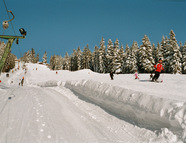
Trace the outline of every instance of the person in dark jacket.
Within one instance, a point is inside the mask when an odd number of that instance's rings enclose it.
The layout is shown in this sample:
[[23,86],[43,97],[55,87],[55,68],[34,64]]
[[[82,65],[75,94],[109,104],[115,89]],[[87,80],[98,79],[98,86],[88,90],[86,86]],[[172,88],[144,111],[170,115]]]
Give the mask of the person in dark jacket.
[[112,71],[110,73],[111,80],[113,80],[114,75]]
[[24,80],[24,76],[21,81],[21,86],[23,86]]
[[159,62],[159,63],[155,65],[154,64],[154,68],[157,70],[155,70],[155,74],[153,78],[152,77],[152,81],[157,81],[157,80],[159,77],[162,70],[164,70],[163,66],[162,65],[162,60],[160,57]]

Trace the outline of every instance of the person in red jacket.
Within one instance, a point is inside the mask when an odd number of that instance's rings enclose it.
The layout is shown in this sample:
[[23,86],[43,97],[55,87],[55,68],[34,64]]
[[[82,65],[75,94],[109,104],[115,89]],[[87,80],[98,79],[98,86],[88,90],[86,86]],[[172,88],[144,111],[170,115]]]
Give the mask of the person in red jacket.
[[159,63],[155,65],[154,66],[156,70],[155,69],[155,74],[153,78],[152,77],[152,81],[157,81],[157,80],[159,77],[162,70],[164,70],[164,69],[162,65],[162,59],[160,57],[159,62]]

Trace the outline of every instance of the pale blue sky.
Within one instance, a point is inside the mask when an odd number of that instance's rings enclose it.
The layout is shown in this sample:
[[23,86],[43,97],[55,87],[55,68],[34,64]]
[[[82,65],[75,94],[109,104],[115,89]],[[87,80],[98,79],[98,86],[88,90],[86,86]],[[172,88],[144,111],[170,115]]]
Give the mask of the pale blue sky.
[[[49,61],[50,56],[54,54],[64,56],[67,51],[70,54],[76,49],[80,46],[81,50],[88,44],[91,51],[93,51],[95,45],[99,46],[102,36],[105,40],[105,45],[107,45],[108,40],[111,39],[114,43],[117,37],[119,40],[120,44],[131,46],[133,41],[137,41],[139,46],[145,33],[148,36],[151,42],[156,44],[161,41],[163,35],[168,36],[171,29],[175,32],[177,41],[182,41],[183,44],[186,39],[186,0],[18,0],[20,1],[5,0],[6,3],[9,10],[12,10],[15,16],[15,20],[12,21],[17,35],[19,35],[18,29],[22,27],[27,31],[26,39],[20,40],[20,44],[19,47],[14,43],[11,51],[19,57],[32,48],[34,48],[36,52],[40,54],[40,60],[46,50],[47,52]],[[7,20],[8,17],[2,0],[0,2],[0,21]],[[4,32],[5,34],[12,35],[14,34],[10,25],[10,28]],[[3,34],[3,28],[0,28],[0,34]]]

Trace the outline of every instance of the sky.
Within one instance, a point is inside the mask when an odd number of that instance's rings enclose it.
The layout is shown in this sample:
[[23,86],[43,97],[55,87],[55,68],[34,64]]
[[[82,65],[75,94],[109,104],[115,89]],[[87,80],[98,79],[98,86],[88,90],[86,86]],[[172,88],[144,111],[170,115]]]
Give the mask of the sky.
[[[176,41],[184,43],[186,40],[186,0],[18,0],[20,1],[5,0],[7,8],[13,12],[16,18],[12,22],[14,29],[12,28],[11,23],[7,30],[3,30],[2,25],[0,28],[0,35],[15,35],[13,31],[15,30],[16,35],[19,36],[19,28],[23,28],[27,31],[27,35],[25,39],[20,39],[18,47],[14,42],[12,49],[12,53],[16,55],[19,59],[26,52],[32,48],[40,55],[40,61],[45,51],[47,52],[48,62],[52,55],[60,55],[64,58],[66,51],[70,56],[75,48],[76,50],[79,46],[82,51],[88,43],[90,49],[93,53],[95,45],[99,46],[102,36],[105,40],[105,45],[107,45],[109,38],[114,43],[117,38],[120,44],[131,46],[133,41],[137,41],[139,46],[142,44],[142,38],[146,35],[150,38],[151,44],[161,42],[163,35],[169,37],[170,30],[172,29],[176,35]],[[4,5],[3,0],[0,0],[0,22],[9,19]]]

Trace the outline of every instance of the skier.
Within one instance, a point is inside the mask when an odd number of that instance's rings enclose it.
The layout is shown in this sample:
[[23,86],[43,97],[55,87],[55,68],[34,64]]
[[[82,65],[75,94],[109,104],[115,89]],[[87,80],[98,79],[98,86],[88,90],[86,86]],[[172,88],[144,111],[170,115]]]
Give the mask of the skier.
[[112,70],[110,73],[110,74],[111,79],[112,81],[114,76]]
[[139,79],[139,76],[137,70],[136,70],[134,75],[135,77],[135,79]]
[[24,76],[21,81],[21,86],[23,86],[24,80]]
[[162,59],[160,57],[159,62],[157,65],[154,65],[155,69],[156,67],[154,78],[153,76],[152,81],[157,81],[158,77],[159,78],[161,71],[165,70],[164,69],[162,65]]

